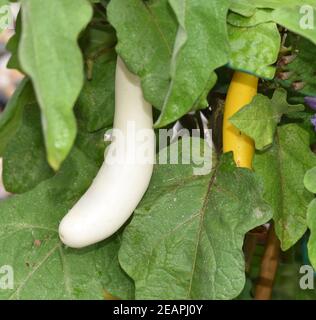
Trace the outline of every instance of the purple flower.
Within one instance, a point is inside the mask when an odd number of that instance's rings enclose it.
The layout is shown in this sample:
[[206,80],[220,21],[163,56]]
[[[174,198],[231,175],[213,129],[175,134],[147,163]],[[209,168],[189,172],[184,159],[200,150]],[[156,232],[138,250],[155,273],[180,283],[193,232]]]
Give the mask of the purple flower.
[[305,99],[304,99],[306,104],[314,110],[316,111],[316,96],[312,97],[305,97]]
[[315,129],[316,132],[316,115],[315,115],[311,118],[311,122]]

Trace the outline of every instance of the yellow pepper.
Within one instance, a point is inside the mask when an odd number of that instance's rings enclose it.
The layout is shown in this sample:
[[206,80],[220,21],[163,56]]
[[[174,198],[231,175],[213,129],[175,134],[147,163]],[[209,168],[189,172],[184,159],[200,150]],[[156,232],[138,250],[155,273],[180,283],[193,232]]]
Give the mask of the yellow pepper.
[[229,119],[243,107],[251,102],[253,98],[257,93],[258,85],[258,78],[254,76],[241,72],[235,72],[227,94],[224,113],[223,130],[223,149],[224,153],[233,151],[235,163],[239,167],[252,168],[252,162],[255,149],[253,140],[247,136],[243,134],[235,127],[230,123]]

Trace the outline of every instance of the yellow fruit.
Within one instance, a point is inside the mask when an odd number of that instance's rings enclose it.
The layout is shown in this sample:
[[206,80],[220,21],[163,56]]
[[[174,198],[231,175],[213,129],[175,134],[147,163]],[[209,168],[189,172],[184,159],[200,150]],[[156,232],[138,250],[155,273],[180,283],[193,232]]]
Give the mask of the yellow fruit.
[[243,107],[251,102],[253,98],[257,93],[258,83],[259,79],[257,77],[241,72],[235,72],[228,91],[225,104],[223,127],[223,149],[224,153],[232,151],[234,155],[234,159],[238,167],[252,168],[252,162],[255,148],[253,140],[247,136],[243,134],[229,122],[230,118]]

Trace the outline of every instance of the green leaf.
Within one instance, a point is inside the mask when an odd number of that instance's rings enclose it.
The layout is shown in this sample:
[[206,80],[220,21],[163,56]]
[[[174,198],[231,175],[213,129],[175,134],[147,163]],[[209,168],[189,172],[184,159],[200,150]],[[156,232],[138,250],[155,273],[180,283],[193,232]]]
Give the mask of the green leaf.
[[230,118],[230,122],[241,131],[250,137],[255,141],[256,149],[260,150],[264,149],[272,144],[277,126],[280,121],[282,116],[289,113],[302,111],[305,109],[304,105],[289,105],[287,102],[287,92],[283,89],[277,89],[274,93],[272,99],[269,98],[261,94],[256,95],[251,103],[247,105],[238,112],[232,117]]
[[122,238],[121,234],[117,234],[114,238],[107,241],[105,241],[106,245],[106,249],[104,253],[105,259],[102,260],[101,269],[103,286],[106,292],[117,298],[130,300],[135,298],[135,290],[134,283],[126,274],[121,268],[118,258],[118,251],[121,246],[122,242]]
[[2,156],[4,152],[6,147],[10,140],[15,134],[21,125],[23,110],[26,105],[35,101],[35,98],[31,82],[26,78],[21,81],[21,82],[15,91],[13,95],[7,104],[4,112],[0,116],[0,156]]
[[[313,7],[311,7],[311,14],[309,18],[310,22],[309,28],[304,19],[304,14],[301,13],[301,6],[297,5],[297,6],[289,8],[285,7],[282,7],[274,11],[273,11],[272,15],[275,22],[292,31],[308,39],[316,45],[316,34],[315,30],[316,26],[315,22],[316,10],[316,5],[314,0],[313,2]],[[304,6],[308,4],[304,1]]]
[[[315,26],[314,19],[316,11],[316,5],[314,0],[281,0],[283,1],[275,0],[255,0],[250,2],[252,6],[258,8],[266,8],[275,9],[272,13],[272,17],[273,21],[294,32],[310,40],[316,44],[316,39]],[[306,27],[304,16],[306,16],[306,12],[301,10],[301,9],[307,6],[311,9],[310,22],[314,24],[308,26],[310,27]]]
[[231,0],[230,9],[232,11],[240,15],[242,15],[246,17],[250,17],[255,14],[256,9],[253,5],[252,6],[248,0]]
[[[229,18],[227,20],[236,21],[243,21],[243,24],[247,22],[256,20],[255,15],[259,15],[262,19],[262,13],[255,8],[268,9],[276,9],[271,12],[271,20],[292,31],[308,39],[316,44],[315,22],[316,5],[314,0],[281,0],[283,1],[275,0],[252,0],[251,2],[242,0],[233,0],[232,9],[236,14],[233,15],[233,19]],[[238,14],[245,16],[249,19],[245,19],[242,17],[238,17]],[[303,10],[305,8],[310,10],[310,12]],[[249,12],[251,14],[243,14],[245,9],[245,13]],[[237,11],[233,9],[237,7]]]
[[275,0],[254,0],[250,2],[242,0],[233,0],[231,7],[232,12],[228,17],[228,22],[236,26],[244,27],[248,26],[252,26],[263,22],[272,21],[295,33],[304,37],[316,44],[315,22],[316,5],[314,0],[281,0],[283,1]]
[[4,31],[7,28],[5,27],[8,21],[8,13],[9,13],[7,9],[6,9],[9,4],[9,1],[7,0],[0,0],[0,9],[2,6],[2,9],[0,13],[0,33]]
[[285,8],[291,7],[299,5],[315,5],[315,4],[314,0],[281,0],[283,1],[277,0],[232,0],[233,4],[238,5],[242,5],[250,7],[259,8],[268,8],[272,9]]
[[42,0],[22,0],[22,21],[23,27],[19,50],[19,57],[23,70],[31,77],[42,112],[43,126],[49,164],[56,170],[68,154],[74,142],[76,134],[76,124],[72,109],[83,85],[83,60],[77,42],[77,37],[90,20],[92,13],[91,5],[85,0],[63,0],[47,1],[44,6]]
[[264,23],[248,28],[242,28],[233,26],[229,24],[228,27],[228,31],[231,47],[231,56],[229,64],[231,68],[254,74],[259,77],[269,79],[273,79],[276,70],[273,64],[277,61],[281,40],[277,25],[274,23]]
[[[285,124],[291,123],[295,123],[307,132],[308,132],[310,139],[310,145],[312,145],[316,143],[316,139],[315,130],[311,122],[311,118],[313,114],[313,111],[308,109],[306,107],[304,112],[295,112],[288,114],[282,118],[282,123]],[[297,101],[293,100],[294,103],[299,102],[301,101]]]
[[257,174],[261,176],[264,181],[265,189],[264,197],[273,208],[276,233],[280,240],[282,249],[287,250],[297,242],[306,231],[307,227],[306,216],[307,207],[314,196],[304,188],[304,176],[306,171],[316,166],[316,157],[311,151],[309,145],[309,134],[304,130],[295,124],[288,124],[277,129],[275,142],[271,148],[264,152],[256,153],[254,161],[254,168]]
[[133,219],[124,231],[122,244],[119,254],[120,263],[123,268],[135,282],[136,292],[136,299],[228,299],[236,297],[242,290],[245,284],[244,263],[242,248],[245,233],[251,229],[268,221],[271,216],[270,207],[261,199],[261,186],[251,170],[236,168],[231,154],[225,156],[213,167],[211,174],[195,176],[193,170],[194,165],[157,165],[149,188],[143,200],[136,210]]
[[0,6],[8,5],[9,4],[9,0],[0,0]]
[[34,188],[38,184],[42,181],[52,177],[54,172],[49,166],[46,160],[46,157],[44,141],[42,133],[39,108],[37,104],[28,104],[24,109],[21,126],[15,135],[9,142],[3,155],[4,159],[3,166],[3,180],[6,190],[12,193],[23,193]]
[[253,285],[250,279],[247,276],[246,281],[246,282],[242,292],[241,293],[236,299],[237,300],[253,300],[253,297],[251,293],[252,291]]
[[109,21],[116,28],[118,40],[117,51],[123,58],[130,70],[141,78],[144,95],[149,102],[163,112],[155,125],[160,127],[168,124],[176,120],[191,110],[208,106],[205,102],[205,92],[210,90],[215,81],[214,69],[227,63],[229,49],[226,31],[226,16],[228,8],[228,1],[213,1],[189,0],[185,2],[174,0],[151,1],[129,0],[112,0],[108,8]]
[[303,81],[304,87],[298,91],[303,95],[316,96],[316,76],[315,78],[316,62],[315,58],[316,54],[316,46],[310,41],[302,37],[293,43],[293,49],[292,54],[297,55],[295,59],[284,67],[283,71],[287,73],[288,79],[284,81],[280,81],[281,85],[287,87],[291,87],[292,83],[298,81]]
[[[95,162],[91,156],[86,154],[77,147],[74,147],[70,155],[66,160],[57,174],[52,178],[44,181],[32,190],[21,195],[17,195],[0,203],[0,251],[0,265],[11,265],[14,270],[14,290],[0,290],[0,299],[103,299],[104,291],[111,292],[120,297],[128,299],[133,298],[133,285],[131,281],[119,267],[117,253],[121,242],[119,235],[98,244],[85,249],[79,250],[70,249],[62,245],[58,236],[58,225],[61,219],[88,188],[100,165]],[[94,143],[94,150],[98,150],[99,138]]]
[[116,59],[115,52],[111,51],[106,54],[101,55],[93,62],[92,69],[91,79],[86,81],[78,99],[75,110],[79,117],[83,122],[86,128],[90,133],[112,125],[114,116],[115,98],[115,81]]
[[302,257],[304,254],[305,246],[304,242],[304,238],[299,242],[290,250],[281,255],[281,259],[277,272],[273,288],[272,300],[316,300],[316,290],[303,290],[300,285],[300,281],[304,274],[300,273],[301,265],[306,265],[307,261]]
[[116,49],[118,53],[124,60],[130,70],[141,78],[143,93],[146,100],[156,107],[161,109],[170,84],[170,68],[173,51],[174,43],[177,34],[178,24],[174,13],[167,0],[156,1],[128,0],[112,0],[107,8],[108,18],[111,24],[116,29],[118,41]]
[[94,26],[91,24],[84,32],[80,39],[80,45],[82,49],[86,59],[91,59],[93,60],[97,58],[101,55],[106,53],[115,46],[116,42],[115,30],[108,24],[104,25],[98,25]]
[[312,199],[314,200],[309,204],[307,212],[307,223],[308,227],[311,231],[310,236],[308,243],[308,257],[314,268],[316,268],[316,199]]
[[[155,125],[157,127],[162,127],[178,119],[191,110],[193,106],[200,102],[199,98],[205,90],[206,85],[211,85],[211,87],[207,86],[207,92],[215,85],[216,79],[213,74],[213,81],[209,82],[210,76],[215,69],[226,64],[228,60],[229,47],[226,26],[226,18],[230,1],[224,0],[207,1],[201,0],[169,0],[170,3],[178,19],[179,27],[173,51],[173,55],[171,63],[171,80],[167,94],[165,98],[161,115]],[[207,107],[207,103],[200,107]]]
[[11,56],[8,62],[7,67],[7,68],[20,70],[18,71],[23,72],[22,68],[21,68],[18,56],[18,52],[19,44],[21,38],[22,26],[21,15],[19,12],[16,22],[15,29],[15,33],[9,40],[7,44],[6,48],[11,54]]
[[304,184],[307,190],[311,192],[312,193],[316,194],[316,167],[314,167],[306,172],[304,179]]
[[216,73],[214,72],[213,71],[210,75],[208,82],[207,82],[203,92],[202,93],[198,99],[195,104],[192,108],[192,111],[203,109],[209,106],[208,97],[211,89],[216,85],[217,81],[218,78]]
[[255,13],[250,17],[245,17],[241,15],[234,12],[231,12],[228,14],[227,21],[230,24],[237,27],[253,27],[259,24],[265,23],[273,21],[272,16],[272,10],[270,9],[256,9]]
[[88,157],[100,166],[102,163],[104,159],[104,135],[105,131],[110,128],[105,128],[101,130],[91,133],[86,131],[85,127],[79,120],[79,131],[77,136],[76,145],[81,151],[85,153],[87,157]]

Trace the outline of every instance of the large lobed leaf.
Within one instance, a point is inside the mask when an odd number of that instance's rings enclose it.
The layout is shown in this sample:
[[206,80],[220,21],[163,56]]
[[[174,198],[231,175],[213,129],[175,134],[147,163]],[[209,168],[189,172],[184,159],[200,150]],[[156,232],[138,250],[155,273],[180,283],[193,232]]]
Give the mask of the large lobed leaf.
[[[155,125],[160,127],[169,124],[188,112],[196,105],[202,103],[199,99],[205,90],[208,92],[215,84],[217,79],[213,76],[213,81],[209,81],[214,70],[228,62],[229,47],[226,26],[226,18],[230,1],[224,0],[205,1],[201,0],[169,0],[178,20],[179,26],[173,49],[173,54],[171,62],[171,81],[165,98],[161,115]],[[202,107],[208,107],[206,102]]]
[[136,299],[228,299],[236,297],[245,285],[244,260],[242,249],[244,234],[251,229],[268,221],[271,217],[270,207],[261,199],[261,186],[251,170],[236,168],[231,155],[224,155],[220,161],[215,165],[211,173],[203,176],[194,176],[192,165],[157,165],[149,188],[144,199],[138,207],[131,222],[124,231],[122,246],[119,253],[120,264],[123,268],[135,281]]
[[108,7],[108,16],[109,20],[116,30],[118,39],[116,50],[124,60],[130,70],[141,78],[143,91],[145,98],[156,107],[161,109],[167,92],[170,81],[170,67],[174,43],[177,33],[178,24],[174,14],[167,0],[145,2],[141,0],[112,0]]
[[22,33],[19,48],[19,60],[24,71],[31,77],[42,112],[42,119],[49,163],[56,170],[68,154],[74,142],[76,134],[76,124],[72,109],[83,85],[83,59],[77,41],[77,37],[90,20],[92,13],[91,5],[85,0],[56,0],[52,1],[34,0],[22,0]]
[[276,138],[272,147],[264,152],[256,154],[254,161],[254,167],[256,172],[263,178],[265,187],[265,193],[264,197],[273,208],[273,218],[275,222],[276,233],[281,241],[281,246],[283,250],[287,250],[299,240],[307,230],[307,219],[306,214],[308,206],[314,195],[304,188],[303,180],[306,171],[316,166],[316,158],[310,149],[309,144],[309,133],[295,124],[288,124],[278,128],[276,134]]
[[226,32],[226,17],[229,2],[221,0],[210,1],[194,0],[179,1],[175,0],[150,1],[134,0],[112,0],[108,8],[109,21],[116,28],[118,40],[117,51],[123,58],[130,70],[140,76],[145,98],[157,108],[162,109],[162,113],[155,126],[164,126],[174,121],[192,109],[197,109],[201,104],[206,108],[205,93],[209,91],[215,83],[216,78],[212,71],[228,62],[229,47]]

